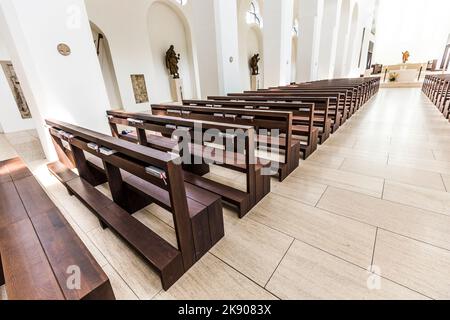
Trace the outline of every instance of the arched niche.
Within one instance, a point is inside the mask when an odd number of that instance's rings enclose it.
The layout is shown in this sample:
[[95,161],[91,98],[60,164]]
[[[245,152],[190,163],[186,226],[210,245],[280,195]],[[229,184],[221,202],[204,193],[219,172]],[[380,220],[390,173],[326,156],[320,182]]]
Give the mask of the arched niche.
[[109,45],[108,40],[105,34],[97,25],[92,22],[90,22],[91,29],[102,73],[108,96],[110,103],[110,109],[123,109],[123,104],[115,71]]
[[170,81],[171,77],[165,63],[165,55],[170,46],[174,45],[175,51],[181,55],[181,59],[178,65],[183,91],[183,98],[189,99],[197,96],[196,94],[197,88],[194,65],[194,57],[191,34],[190,28],[182,11],[173,2],[154,1],[149,8],[147,16],[151,50],[153,59],[153,78],[149,80],[148,86],[153,86],[158,90],[153,90],[155,97],[152,97],[154,101],[165,102],[174,101],[171,94]]
[[259,63],[259,70],[260,74],[259,78],[260,84],[265,83],[263,78],[264,72],[263,67],[264,65],[263,61],[264,57],[263,48],[262,17],[260,15],[260,24],[255,23],[249,19],[248,13],[252,3],[256,4],[258,12],[261,12],[261,6],[258,1],[246,0],[238,0],[238,27],[239,39],[238,39],[241,80],[243,86],[242,90],[250,90],[251,86],[251,72],[249,63],[251,58],[254,54],[259,53],[261,59]]
[[349,31],[350,21],[350,0],[343,0],[341,8],[340,21],[338,35],[337,49],[334,76],[335,78],[344,77],[344,72],[346,57],[348,53],[349,39],[350,35]]
[[359,14],[359,8],[357,2],[352,9],[351,17],[351,21],[350,25],[349,34],[348,51],[345,60],[346,61],[344,71],[344,76],[347,77],[352,75],[355,68],[357,68],[356,63],[358,56],[357,48],[360,41],[359,36],[358,30]]

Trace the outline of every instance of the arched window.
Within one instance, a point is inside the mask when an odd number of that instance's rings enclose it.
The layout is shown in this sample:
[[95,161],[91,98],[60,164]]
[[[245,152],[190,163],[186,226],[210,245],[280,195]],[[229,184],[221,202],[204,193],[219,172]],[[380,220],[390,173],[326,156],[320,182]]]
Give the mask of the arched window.
[[294,37],[298,37],[299,35],[299,23],[297,19],[295,19],[294,22],[292,29],[292,34]]
[[176,2],[177,2],[181,5],[183,6],[184,5],[187,3],[187,0],[176,0]]
[[250,7],[248,11],[247,12],[247,23],[250,24],[256,24],[260,27],[262,27],[262,19],[261,19],[259,7],[256,1],[252,1],[250,4]]

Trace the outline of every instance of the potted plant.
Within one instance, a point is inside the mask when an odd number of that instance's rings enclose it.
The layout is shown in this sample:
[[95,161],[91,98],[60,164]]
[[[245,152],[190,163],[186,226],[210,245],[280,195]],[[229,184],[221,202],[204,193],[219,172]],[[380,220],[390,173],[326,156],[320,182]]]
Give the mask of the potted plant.
[[399,74],[395,72],[391,72],[390,74],[389,72],[389,81],[392,82],[396,82],[399,75]]

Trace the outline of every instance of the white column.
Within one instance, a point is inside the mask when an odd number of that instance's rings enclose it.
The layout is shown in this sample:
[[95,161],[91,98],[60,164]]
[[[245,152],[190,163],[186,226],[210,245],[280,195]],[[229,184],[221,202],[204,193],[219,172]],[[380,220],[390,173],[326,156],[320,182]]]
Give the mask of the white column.
[[292,43],[293,9],[293,0],[266,0],[264,3],[263,37],[264,41],[264,86],[267,87],[289,84],[290,80],[291,69]]
[[342,0],[324,0],[324,7],[320,45],[318,76],[319,79],[328,79],[333,77],[336,58],[337,43],[340,18],[340,9],[342,4]]
[[[106,133],[109,132],[105,113],[109,106],[108,98],[97,57],[83,0],[42,0],[38,1],[20,0],[0,0],[0,29],[7,45],[13,63],[23,86],[24,93],[29,105],[45,152],[49,160],[55,159],[55,153],[47,130],[44,126],[45,118],[54,118]],[[66,43],[71,49],[71,55],[65,56],[58,53],[57,48],[58,43]]]
[[216,36],[219,73],[220,94],[224,94],[241,91],[242,86],[239,67],[238,26],[238,15],[237,2],[235,1],[223,0],[215,0],[215,10],[217,37]]
[[[202,98],[208,95],[220,95],[241,90],[240,80],[239,65],[238,35],[237,26],[237,9],[235,1],[223,0],[192,0],[193,24],[193,33],[197,49],[198,65]],[[233,61],[230,61],[231,56]]]
[[298,44],[297,67],[297,82],[303,82],[317,79],[319,60],[320,39],[322,22],[323,8],[323,0],[300,0],[299,9],[299,35]]

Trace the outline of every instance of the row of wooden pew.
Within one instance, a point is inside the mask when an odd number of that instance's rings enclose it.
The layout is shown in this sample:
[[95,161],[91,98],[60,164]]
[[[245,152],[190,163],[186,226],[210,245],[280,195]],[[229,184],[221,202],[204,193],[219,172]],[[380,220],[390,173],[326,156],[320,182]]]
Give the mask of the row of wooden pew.
[[430,99],[434,103],[445,118],[450,120],[450,74],[443,74],[441,75],[426,75],[422,89],[422,90]]
[[[163,104],[153,105],[151,111],[138,113],[119,111],[107,111],[112,137],[67,123],[48,119],[47,124],[60,160],[48,165],[49,169],[66,187],[70,193],[80,199],[99,219],[103,227],[111,229],[134,249],[159,273],[165,291],[224,236],[223,205],[234,207],[239,217],[243,217],[270,192],[271,177],[276,175],[281,182],[298,167],[301,157],[306,158],[316,150],[318,144],[323,142],[365,104],[379,89],[379,79],[343,79],[302,84],[199,100],[186,100],[183,105]],[[130,215],[152,203],[154,203],[172,213],[177,237],[177,246],[172,245]],[[246,187],[241,188],[208,177],[212,163],[245,175]],[[95,188],[107,182],[113,198],[111,200]]]
[[36,179],[20,158],[15,158],[0,162],[0,285],[6,284],[7,299],[14,300],[111,300],[115,298],[109,279],[86,247],[42,188]]

